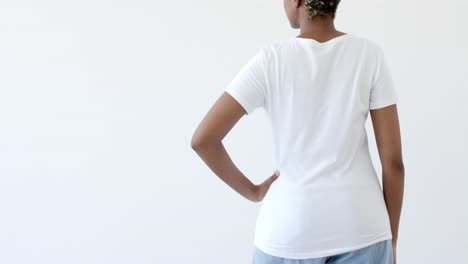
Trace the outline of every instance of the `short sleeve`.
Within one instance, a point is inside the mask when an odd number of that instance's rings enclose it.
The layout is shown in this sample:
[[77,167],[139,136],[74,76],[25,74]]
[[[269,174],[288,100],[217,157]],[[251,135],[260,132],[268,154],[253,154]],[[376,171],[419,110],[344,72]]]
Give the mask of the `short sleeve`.
[[224,91],[228,93],[243,107],[248,115],[254,112],[258,108],[265,107],[266,101],[267,80],[266,71],[267,60],[265,47],[263,47],[248,61],[228,84]]
[[385,55],[381,47],[377,46],[376,66],[375,73],[370,93],[369,109],[376,109],[385,107],[390,105],[395,104],[399,101],[399,97],[396,89],[390,69]]

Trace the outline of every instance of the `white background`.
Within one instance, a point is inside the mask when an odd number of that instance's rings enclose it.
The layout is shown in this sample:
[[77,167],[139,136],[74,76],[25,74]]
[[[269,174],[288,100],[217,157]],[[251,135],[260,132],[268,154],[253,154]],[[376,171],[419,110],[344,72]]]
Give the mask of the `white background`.
[[[281,0],[242,0],[238,1],[190,0],[165,1],[121,0],[42,1],[2,0],[0,4],[0,263],[10,264],[23,263],[66,264],[83,263],[170,263],[231,264],[250,263],[256,215],[260,205],[244,199],[213,174],[190,147],[191,137],[197,125],[240,68],[265,44],[297,35],[299,30],[290,29]],[[338,30],[370,38],[383,46],[400,96],[398,107],[406,172],[405,196],[399,234],[398,263],[465,263],[468,244],[468,139],[468,50],[468,2],[460,0],[432,1],[428,0],[402,1],[343,0],[339,5],[335,23]],[[261,109],[250,116],[245,116],[223,141],[237,166],[256,184],[273,174],[270,135],[264,114]],[[376,170],[380,172],[371,123],[368,118],[368,134]]]

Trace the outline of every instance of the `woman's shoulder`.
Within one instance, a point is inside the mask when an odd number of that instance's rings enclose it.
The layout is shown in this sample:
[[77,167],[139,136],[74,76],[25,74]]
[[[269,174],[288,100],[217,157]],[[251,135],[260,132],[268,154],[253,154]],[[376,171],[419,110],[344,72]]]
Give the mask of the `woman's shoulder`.
[[381,51],[382,49],[382,47],[381,43],[377,40],[376,40],[364,35],[354,35],[356,39],[361,41],[364,43],[362,44],[368,45],[366,46],[375,50],[373,51]]
[[291,38],[286,38],[288,39],[281,39],[273,40],[263,46],[264,49],[268,51],[277,51],[283,49],[289,45],[291,40]]

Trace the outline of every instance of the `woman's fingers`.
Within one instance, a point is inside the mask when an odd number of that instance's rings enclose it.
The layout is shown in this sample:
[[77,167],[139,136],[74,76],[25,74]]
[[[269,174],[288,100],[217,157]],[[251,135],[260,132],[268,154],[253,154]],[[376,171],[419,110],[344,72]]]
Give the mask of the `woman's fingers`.
[[257,195],[257,201],[262,201],[269,189],[271,184],[279,177],[279,170],[275,170],[274,174],[267,178],[264,182],[257,186],[256,193],[257,191],[256,197]]
[[279,176],[280,175],[279,170],[276,170],[273,175],[268,178],[265,180],[265,184],[269,187]]
[[269,183],[271,183],[276,180],[279,176],[280,174],[278,170],[276,170],[273,175],[268,178],[272,181]]

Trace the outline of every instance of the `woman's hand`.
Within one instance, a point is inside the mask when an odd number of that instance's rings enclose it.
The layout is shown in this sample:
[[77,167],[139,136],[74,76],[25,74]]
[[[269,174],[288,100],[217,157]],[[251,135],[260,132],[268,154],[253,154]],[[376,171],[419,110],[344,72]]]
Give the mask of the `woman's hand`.
[[396,242],[393,241],[392,243],[393,253],[393,264],[394,264],[398,263],[396,261],[396,246],[397,248]]
[[265,181],[258,185],[255,185],[254,192],[254,197],[253,201],[255,202],[259,202],[262,201],[269,189],[272,183],[279,177],[280,173],[277,169],[272,176],[268,177]]

